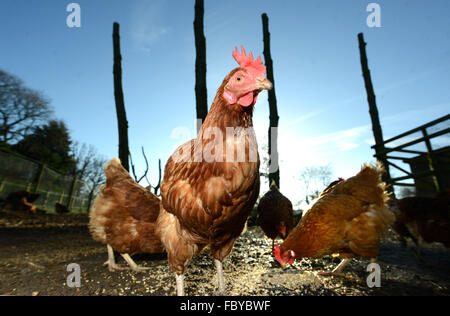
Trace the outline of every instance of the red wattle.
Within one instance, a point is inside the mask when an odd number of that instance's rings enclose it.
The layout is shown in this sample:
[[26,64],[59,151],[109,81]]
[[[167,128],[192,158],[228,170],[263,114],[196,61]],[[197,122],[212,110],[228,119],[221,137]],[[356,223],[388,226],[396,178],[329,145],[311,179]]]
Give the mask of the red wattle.
[[254,98],[253,91],[251,91],[239,98],[238,103],[242,106],[247,107],[253,104]]

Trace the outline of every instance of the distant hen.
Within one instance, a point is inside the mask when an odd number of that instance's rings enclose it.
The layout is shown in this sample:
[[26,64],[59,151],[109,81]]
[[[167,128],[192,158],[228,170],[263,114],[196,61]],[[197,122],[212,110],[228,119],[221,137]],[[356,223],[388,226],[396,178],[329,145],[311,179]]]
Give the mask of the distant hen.
[[279,235],[284,240],[288,235],[294,226],[294,220],[292,202],[282,194],[274,182],[272,182],[270,189],[261,199],[257,207],[258,217],[257,223],[262,229],[266,236],[272,239],[272,251],[274,246],[274,241]]
[[[425,243],[440,242],[450,249],[450,198],[444,195],[435,197],[408,197],[401,199],[392,201],[393,209],[397,211],[397,215],[393,227],[396,232],[403,238],[409,237],[413,240],[416,246],[418,258],[420,258],[422,245]],[[406,245],[406,239],[403,239],[403,244]]]

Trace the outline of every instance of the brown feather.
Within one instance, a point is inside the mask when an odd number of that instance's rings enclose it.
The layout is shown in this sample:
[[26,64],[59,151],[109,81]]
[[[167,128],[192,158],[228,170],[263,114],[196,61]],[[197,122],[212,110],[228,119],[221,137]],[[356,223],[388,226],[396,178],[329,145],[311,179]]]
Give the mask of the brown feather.
[[96,198],[90,212],[90,221],[89,226],[91,234],[95,240],[108,244],[115,250],[120,253],[127,253],[131,255],[139,253],[164,253],[164,247],[155,233],[155,227],[160,207],[160,199],[149,191],[141,186],[132,179],[128,173],[122,166],[119,159],[114,158],[105,166],[106,183],[101,186],[99,194]]

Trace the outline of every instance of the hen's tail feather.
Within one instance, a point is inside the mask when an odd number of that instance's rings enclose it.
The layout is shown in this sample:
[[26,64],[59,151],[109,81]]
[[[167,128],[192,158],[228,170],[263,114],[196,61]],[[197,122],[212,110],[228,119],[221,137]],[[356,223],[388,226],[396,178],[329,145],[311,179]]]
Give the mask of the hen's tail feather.
[[107,183],[108,186],[109,182],[113,181],[119,177],[121,177],[132,180],[131,176],[129,174],[127,170],[123,167],[119,158],[112,158],[105,166],[104,168],[104,172],[106,177]]
[[[95,240],[105,243],[107,242],[107,236],[105,226],[110,222],[112,211],[116,212],[120,210],[117,207],[118,204],[124,206],[123,200],[127,197],[123,194],[114,194],[115,190],[120,188],[124,183],[124,178],[126,184],[130,179],[134,182],[122,165],[120,159],[116,158],[112,158],[104,167],[104,173],[107,181],[99,187],[99,193],[94,201],[90,211],[90,221],[89,226],[91,234]],[[116,200],[119,196],[120,200]]]
[[360,187],[364,187],[363,191],[359,189],[357,194],[361,200],[366,201],[370,203],[367,211],[354,220],[358,227],[354,226],[348,232],[348,236],[350,240],[349,245],[353,252],[357,254],[369,257],[376,256],[379,250],[379,240],[382,235],[395,220],[394,214],[390,209],[387,204],[390,194],[386,189],[386,183],[382,181],[382,176],[385,171],[383,164],[379,163],[376,165],[364,164],[361,169],[361,172],[354,177]]
[[344,181],[339,182],[333,187],[331,189],[330,193],[335,193],[340,194],[340,193],[352,195],[365,202],[368,204],[376,204],[380,206],[385,205],[389,199],[390,193],[388,192],[386,183],[382,181],[382,176],[385,171],[383,164],[379,162],[375,165],[366,163],[362,165],[361,170],[358,174]]

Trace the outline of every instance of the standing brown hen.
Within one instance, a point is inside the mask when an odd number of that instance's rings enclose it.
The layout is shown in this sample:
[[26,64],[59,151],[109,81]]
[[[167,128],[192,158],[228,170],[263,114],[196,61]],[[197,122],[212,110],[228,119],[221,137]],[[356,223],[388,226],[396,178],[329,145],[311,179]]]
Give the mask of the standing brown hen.
[[225,287],[222,269],[222,262],[232,249],[234,242],[242,232],[248,216],[253,207],[259,193],[259,159],[252,121],[253,108],[259,93],[264,89],[269,89],[273,86],[265,77],[265,67],[260,58],[254,60],[251,52],[248,57],[242,47],[242,55],[236,49],[232,54],[241,67],[233,70],[227,75],[218,90],[210,110],[197,137],[181,146],[169,159],[166,165],[161,191],[163,208],[157,222],[157,232],[166,249],[170,266],[176,275],[177,295],[184,295],[184,271],[193,256],[197,255],[205,247],[209,246],[218,272],[219,292],[224,293]]
[[258,218],[257,222],[267,237],[272,238],[272,251],[274,247],[274,241],[278,235],[284,240],[288,235],[294,226],[294,220],[293,209],[291,201],[280,192],[274,181],[273,180],[270,189],[261,199],[257,208]]
[[325,274],[339,274],[353,256],[360,256],[374,258],[379,254],[379,242],[382,233],[394,219],[394,215],[386,205],[389,195],[386,190],[386,184],[380,179],[384,170],[381,164],[377,166],[365,164],[357,175],[346,180],[336,182],[321,194],[312,207],[305,213],[300,221],[282,244],[275,246],[274,255],[283,268],[288,263],[293,263],[294,259],[303,257],[318,258],[328,255],[335,255],[344,259],[332,273],[321,273]]
[[106,183],[100,187],[100,191],[90,211],[90,221],[89,226],[91,234],[95,240],[107,244],[108,252],[108,261],[104,263],[112,271],[123,268],[115,264],[113,249],[119,252],[133,270],[137,272],[145,271],[144,267],[139,267],[132,259],[130,255],[142,253],[164,253],[164,247],[155,233],[155,224],[159,214],[161,200],[158,197],[134,181],[123,167],[119,159],[113,158],[105,167]]

